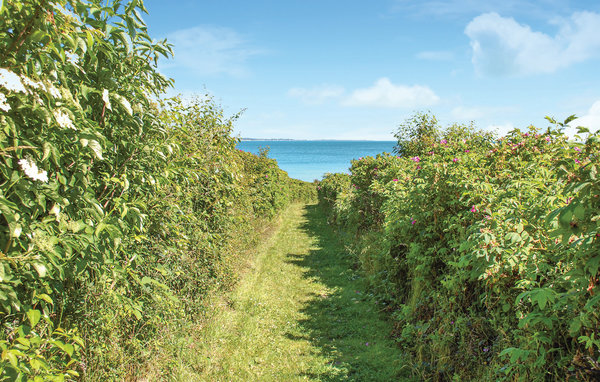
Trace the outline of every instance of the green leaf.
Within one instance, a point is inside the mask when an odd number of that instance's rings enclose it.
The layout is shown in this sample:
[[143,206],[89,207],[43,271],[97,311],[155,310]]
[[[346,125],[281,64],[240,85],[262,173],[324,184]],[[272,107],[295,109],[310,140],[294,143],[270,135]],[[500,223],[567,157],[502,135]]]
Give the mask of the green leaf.
[[35,310],[31,309],[27,311],[27,316],[29,320],[30,324],[30,327],[33,328],[36,326],[39,321],[41,317],[41,313],[39,310]]

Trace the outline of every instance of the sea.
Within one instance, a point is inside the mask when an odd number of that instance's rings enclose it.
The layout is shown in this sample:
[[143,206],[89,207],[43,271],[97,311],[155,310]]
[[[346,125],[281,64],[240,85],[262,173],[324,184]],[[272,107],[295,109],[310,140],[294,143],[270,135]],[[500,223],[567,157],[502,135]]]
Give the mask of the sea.
[[268,157],[276,160],[280,168],[287,172],[290,177],[310,182],[322,179],[324,174],[337,172],[348,173],[351,160],[367,156],[373,156],[385,152],[391,153],[397,141],[358,141],[328,140],[243,140],[238,143],[237,148],[251,153],[258,154],[261,148],[268,149]]

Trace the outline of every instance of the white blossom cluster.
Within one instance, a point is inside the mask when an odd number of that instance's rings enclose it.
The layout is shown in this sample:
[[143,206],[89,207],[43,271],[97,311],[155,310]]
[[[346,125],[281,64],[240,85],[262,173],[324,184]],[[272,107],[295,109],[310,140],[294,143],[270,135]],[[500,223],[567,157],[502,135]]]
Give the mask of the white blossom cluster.
[[60,127],[74,129],[72,130],[77,130],[77,129],[74,125],[68,114],[59,109],[57,109],[53,111],[54,118],[55,116],[56,121]]
[[60,91],[53,85],[35,81],[23,75],[20,76],[9,70],[4,68],[0,68],[0,86],[12,92],[18,92],[27,94],[32,93],[25,86],[31,88],[45,91],[53,97],[58,99],[62,98]]
[[25,174],[33,180],[37,180],[48,183],[48,176],[47,171],[42,170],[38,169],[37,164],[30,158],[25,158],[27,159],[22,159],[18,162]]
[[8,112],[11,108],[7,101],[6,95],[2,93],[0,93],[0,109],[6,112]]
[[102,99],[105,104],[106,108],[109,108],[107,109],[112,110],[110,101],[109,97],[109,93],[107,89],[105,89],[103,90]]
[[18,92],[27,93],[27,89],[26,89],[21,81],[21,78],[16,74],[9,70],[4,68],[0,68],[0,86],[1,86],[10,91]]

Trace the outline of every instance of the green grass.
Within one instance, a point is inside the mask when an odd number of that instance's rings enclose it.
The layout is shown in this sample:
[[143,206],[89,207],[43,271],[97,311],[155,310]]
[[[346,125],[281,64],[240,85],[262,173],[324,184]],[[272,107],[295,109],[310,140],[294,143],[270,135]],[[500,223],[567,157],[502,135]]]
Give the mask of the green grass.
[[326,222],[325,216],[317,206],[295,204],[285,212],[279,230],[258,248],[258,252],[236,287],[229,295],[215,303],[209,321],[199,323],[198,327],[182,341],[179,353],[174,355],[172,380],[199,381],[388,381],[407,380],[408,368],[403,366],[403,355],[389,337],[390,326],[379,313],[380,308],[370,296],[364,293],[364,283],[351,267],[351,259]]

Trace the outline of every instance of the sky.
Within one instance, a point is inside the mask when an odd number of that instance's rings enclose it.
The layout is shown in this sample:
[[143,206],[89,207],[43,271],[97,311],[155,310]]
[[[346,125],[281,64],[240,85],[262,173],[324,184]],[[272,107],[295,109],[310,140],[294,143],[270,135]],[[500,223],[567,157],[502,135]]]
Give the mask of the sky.
[[501,135],[515,128],[523,130],[532,125],[544,130],[548,125],[546,115],[562,121],[572,114],[579,116],[569,133],[578,125],[600,130],[600,1],[522,0],[479,1],[475,0],[369,0],[256,0],[250,1],[144,0],[149,13],[143,16],[152,37],[157,40],[165,38],[174,45],[174,57],[159,62],[160,72],[176,80],[170,95],[181,93],[185,97],[210,93],[229,116],[244,110],[235,127],[235,136],[250,138],[393,140],[399,125],[418,112],[431,112],[444,125],[473,122],[476,128],[496,131]]

